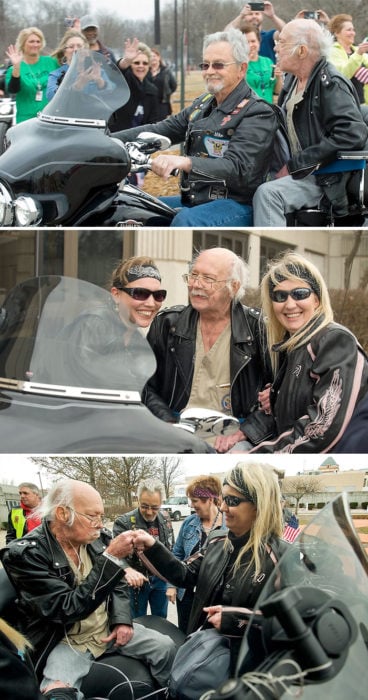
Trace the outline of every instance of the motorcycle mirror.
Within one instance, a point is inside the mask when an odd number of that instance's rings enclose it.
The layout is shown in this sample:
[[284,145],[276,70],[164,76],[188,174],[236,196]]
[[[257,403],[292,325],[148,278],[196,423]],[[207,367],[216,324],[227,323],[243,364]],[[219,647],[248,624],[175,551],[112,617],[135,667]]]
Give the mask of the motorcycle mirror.
[[147,146],[150,146],[152,141],[152,148],[154,145],[154,150],[167,150],[171,146],[171,142],[168,137],[151,132],[141,132],[139,135],[139,141],[143,141]]
[[234,417],[215,410],[199,408],[192,408],[182,411],[179,422],[173,425],[176,427],[181,428],[193,433],[198,437],[205,439],[209,437],[222,435],[227,436],[234,434],[239,428],[239,423],[238,419]]

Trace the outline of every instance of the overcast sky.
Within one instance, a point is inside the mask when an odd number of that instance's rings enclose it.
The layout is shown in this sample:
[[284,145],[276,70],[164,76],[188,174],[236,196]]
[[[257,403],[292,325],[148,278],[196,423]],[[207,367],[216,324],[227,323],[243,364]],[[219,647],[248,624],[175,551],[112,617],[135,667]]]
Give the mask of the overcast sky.
[[[256,459],[261,462],[270,464],[286,471],[286,475],[294,474],[306,468],[318,468],[328,455],[260,455],[256,457],[249,455],[229,455],[181,455],[183,475],[192,476],[196,474],[227,471],[239,461],[252,461]],[[23,481],[30,481],[40,486],[40,482],[37,467],[24,455],[0,455],[0,483],[18,484]],[[335,460],[342,470],[368,468],[368,460],[367,455],[335,455]],[[41,472],[42,485],[46,487],[49,483],[46,473]]]
[[[101,0],[90,0],[90,6],[92,11],[100,13],[105,6],[109,13],[114,12],[123,19],[139,20],[140,19],[147,20],[151,17],[154,18],[154,0],[135,0],[135,2],[128,2],[128,0],[108,0],[108,4],[104,5]],[[160,10],[164,9],[165,5],[170,4],[170,0],[160,0]]]

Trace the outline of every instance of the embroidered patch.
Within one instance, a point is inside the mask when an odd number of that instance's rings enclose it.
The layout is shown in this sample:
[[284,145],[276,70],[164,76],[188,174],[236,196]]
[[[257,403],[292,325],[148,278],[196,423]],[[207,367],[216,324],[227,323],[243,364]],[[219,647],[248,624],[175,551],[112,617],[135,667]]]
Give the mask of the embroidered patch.
[[231,411],[231,400],[230,393],[228,393],[224,395],[221,400],[221,405],[224,412],[230,413]]
[[229,145],[229,141],[226,139],[220,139],[209,136],[204,138],[204,144],[208,154],[211,157],[223,157]]

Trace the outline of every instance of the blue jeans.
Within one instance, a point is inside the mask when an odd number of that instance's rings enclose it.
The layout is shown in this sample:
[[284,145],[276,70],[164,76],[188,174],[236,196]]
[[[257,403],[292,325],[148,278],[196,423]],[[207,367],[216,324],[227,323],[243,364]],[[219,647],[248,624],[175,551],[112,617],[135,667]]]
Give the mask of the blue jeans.
[[240,203],[231,199],[221,199],[202,204],[192,207],[183,206],[181,200],[181,196],[166,196],[159,199],[173,208],[180,208],[180,210],[171,222],[171,227],[183,227],[187,228],[206,227],[227,227],[231,228],[252,226],[253,218],[252,207],[248,205]]
[[130,590],[131,600],[131,614],[133,618],[136,618],[147,614],[148,602],[150,606],[151,614],[166,618],[168,609],[168,599],[166,595],[167,584],[159,578],[155,576],[149,576],[149,581],[143,584],[142,588]]

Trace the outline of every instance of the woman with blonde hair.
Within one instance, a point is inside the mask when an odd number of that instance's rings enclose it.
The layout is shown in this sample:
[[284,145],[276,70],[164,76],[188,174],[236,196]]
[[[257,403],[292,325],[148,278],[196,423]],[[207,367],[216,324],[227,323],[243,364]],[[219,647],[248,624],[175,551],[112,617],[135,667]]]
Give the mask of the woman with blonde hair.
[[213,532],[204,551],[186,561],[180,561],[149,533],[138,530],[134,533],[135,546],[144,551],[145,559],[174,585],[187,588],[195,587],[194,598],[187,629],[189,634],[204,624],[215,627],[218,632],[229,637],[232,666],[233,670],[250,611],[254,607],[265,584],[282,554],[290,545],[282,540],[283,524],[279,485],[277,476],[271,465],[251,461],[237,463],[227,474],[223,480],[220,510],[225,519],[226,531]]
[[59,67],[50,73],[48,78],[46,95],[48,100],[52,99],[65,76],[75,52],[83,48],[88,48],[88,43],[85,37],[77,30],[72,28],[67,30],[56,48],[52,54],[58,61]]
[[[224,515],[220,512],[221,494],[221,482],[219,478],[213,475],[199,475],[190,480],[186,489],[186,494],[191,503],[192,508],[194,512],[183,521],[172,551],[178,559],[188,561],[188,558],[195,557],[206,547],[209,538],[214,531],[225,528]],[[179,629],[186,633],[191,609],[194,597],[194,588],[168,588],[167,595],[172,602],[176,600]]]
[[368,360],[366,354],[355,337],[348,328],[334,322],[328,290],[322,274],[314,264],[298,253],[287,251],[278,259],[270,262],[261,284],[262,309],[266,321],[267,339],[274,375],[268,403],[267,391],[260,394],[261,406],[266,409],[257,411],[255,423],[259,428],[268,425],[269,439],[256,445],[254,425],[243,426],[248,442],[235,444],[233,452],[243,449],[253,452],[275,452],[318,453],[331,451],[341,438],[359,401],[368,392]]
[[335,36],[335,41],[331,49],[329,60],[346,78],[350,79],[357,91],[360,103],[363,104],[368,104],[368,42],[366,38],[356,46],[355,41],[356,32],[350,14],[339,14],[332,17],[329,23],[329,31]]
[[34,117],[47,105],[46,89],[49,73],[58,67],[58,63],[55,57],[42,55],[46,42],[42,32],[37,26],[21,29],[17,37],[15,45],[9,45],[6,55],[12,64],[7,71],[5,80],[7,92],[16,94],[16,104],[17,112],[16,119],[18,123]]

